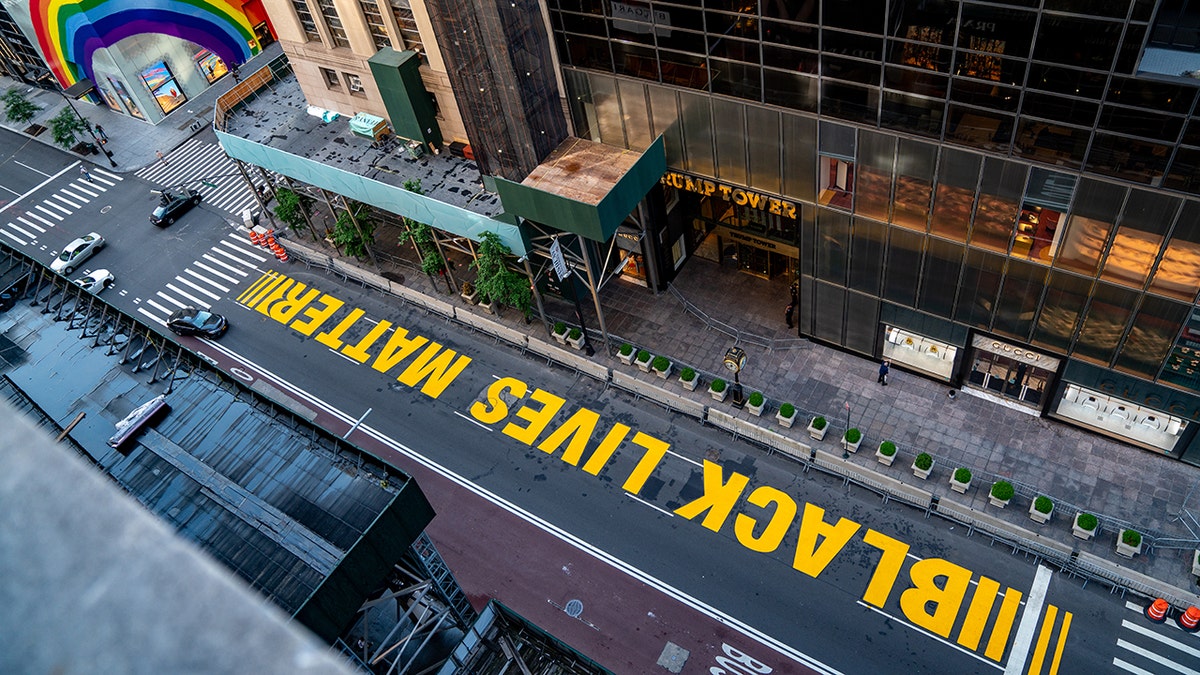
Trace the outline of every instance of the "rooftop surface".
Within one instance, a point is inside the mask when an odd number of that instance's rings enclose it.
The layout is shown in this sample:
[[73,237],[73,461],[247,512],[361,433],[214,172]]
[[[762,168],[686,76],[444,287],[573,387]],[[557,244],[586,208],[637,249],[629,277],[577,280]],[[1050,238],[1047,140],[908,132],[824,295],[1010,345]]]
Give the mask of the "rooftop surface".
[[598,205],[628,171],[632,169],[642,154],[570,136],[560,144],[551,154],[522,181],[524,185],[594,206]]

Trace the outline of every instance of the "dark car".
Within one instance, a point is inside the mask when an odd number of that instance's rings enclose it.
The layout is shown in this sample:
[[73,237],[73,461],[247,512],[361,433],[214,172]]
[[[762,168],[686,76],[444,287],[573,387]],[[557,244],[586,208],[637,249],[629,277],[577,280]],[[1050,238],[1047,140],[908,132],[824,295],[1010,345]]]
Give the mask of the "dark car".
[[164,191],[161,194],[160,204],[149,217],[151,222],[159,227],[165,227],[171,225],[180,217],[200,203],[202,196],[197,190],[188,190],[184,193],[180,194]]
[[191,335],[217,339],[224,334],[228,327],[228,322],[224,316],[195,308],[188,307],[177,311],[171,314],[166,323],[169,330],[178,335]]

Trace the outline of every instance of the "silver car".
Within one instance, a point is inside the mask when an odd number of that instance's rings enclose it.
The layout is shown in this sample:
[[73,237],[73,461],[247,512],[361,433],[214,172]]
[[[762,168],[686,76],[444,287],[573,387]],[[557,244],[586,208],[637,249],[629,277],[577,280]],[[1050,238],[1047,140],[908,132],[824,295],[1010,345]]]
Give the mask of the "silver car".
[[102,236],[97,233],[92,232],[71,242],[62,250],[51,264],[51,270],[64,275],[70,275],[85,261],[104,247],[106,242]]
[[97,294],[111,286],[115,281],[114,275],[106,269],[98,269],[85,276],[78,279],[73,282],[84,290]]

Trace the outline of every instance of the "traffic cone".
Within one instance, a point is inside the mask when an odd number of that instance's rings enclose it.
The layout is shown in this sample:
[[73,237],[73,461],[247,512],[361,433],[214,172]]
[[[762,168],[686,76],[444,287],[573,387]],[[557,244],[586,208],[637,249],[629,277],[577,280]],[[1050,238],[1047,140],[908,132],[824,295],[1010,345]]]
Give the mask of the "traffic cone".
[[1145,613],[1148,619],[1159,624],[1165,621],[1169,605],[1165,599],[1159,598],[1154,600],[1152,604],[1146,608]]
[[285,262],[285,263],[289,261],[289,257],[285,249],[278,247],[274,252],[277,259],[281,262]]
[[1200,609],[1195,606],[1189,606],[1183,615],[1179,617],[1178,624],[1186,631],[1195,633],[1200,626]]
[[269,231],[265,238],[263,245],[267,248],[272,248],[276,245],[276,241],[272,233]]
[[249,237],[251,244],[257,246],[261,245],[261,239],[259,233],[253,229],[249,229]]

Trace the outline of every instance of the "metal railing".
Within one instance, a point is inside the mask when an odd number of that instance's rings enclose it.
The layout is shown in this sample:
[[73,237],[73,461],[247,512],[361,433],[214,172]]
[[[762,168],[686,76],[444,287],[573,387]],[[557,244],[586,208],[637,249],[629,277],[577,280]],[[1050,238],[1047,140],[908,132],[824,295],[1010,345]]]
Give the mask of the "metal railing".
[[782,339],[765,337],[743,330],[712,317],[686,298],[673,284],[668,284],[668,291],[680,304],[685,312],[700,320],[708,329],[717,331],[734,339],[735,345],[740,343],[756,345],[764,348],[769,351],[810,348],[812,344],[805,338],[792,338]]

